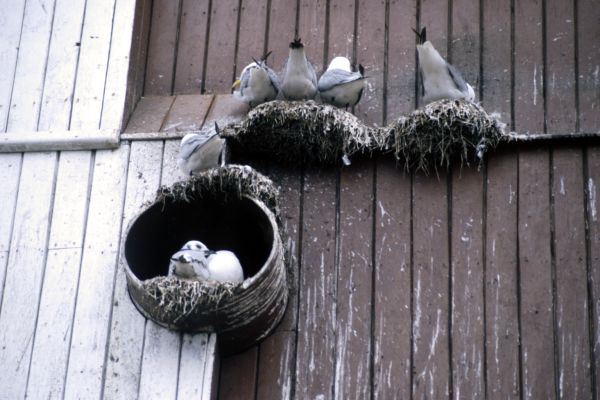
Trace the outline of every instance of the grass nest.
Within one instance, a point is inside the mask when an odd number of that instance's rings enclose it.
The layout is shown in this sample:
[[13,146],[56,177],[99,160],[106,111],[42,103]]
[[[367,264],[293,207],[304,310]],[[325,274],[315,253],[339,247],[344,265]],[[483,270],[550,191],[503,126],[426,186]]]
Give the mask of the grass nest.
[[238,199],[245,195],[255,198],[263,202],[274,214],[279,223],[280,211],[278,199],[279,190],[270,179],[249,166],[243,165],[230,164],[223,167],[213,168],[191,176],[188,180],[178,182],[170,186],[163,186],[159,189],[155,202],[161,202],[177,200],[182,200],[188,202],[204,196],[212,196],[220,198],[224,196],[233,196]]
[[430,104],[381,128],[367,126],[352,114],[334,106],[317,104],[313,101],[301,102],[274,101],[262,104],[250,111],[245,119],[238,123],[226,126],[221,132],[221,136],[227,139],[234,152],[260,156],[284,163],[296,163],[339,164],[343,157],[359,154],[381,154],[393,152],[399,164],[404,164],[407,170],[420,170],[425,172],[442,167],[446,168],[456,160],[468,165],[477,160],[481,161],[486,153],[497,146],[504,137],[504,124],[500,122],[497,115],[490,115],[479,105],[461,100],[441,100]]
[[343,156],[351,156],[357,153],[363,154],[384,150],[390,141],[385,132],[365,125],[355,116],[333,106],[318,104],[313,101],[272,101],[258,106],[251,110],[241,122],[225,127],[220,133],[222,137],[226,138],[234,153],[238,151],[248,154],[268,157],[272,160],[286,163],[333,164],[339,163]]

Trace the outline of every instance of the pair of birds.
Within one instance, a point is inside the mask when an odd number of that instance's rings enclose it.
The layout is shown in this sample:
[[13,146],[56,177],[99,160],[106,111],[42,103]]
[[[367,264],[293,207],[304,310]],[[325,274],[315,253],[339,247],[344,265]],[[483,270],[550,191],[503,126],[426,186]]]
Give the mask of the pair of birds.
[[175,276],[185,279],[210,280],[220,282],[225,282],[238,283],[244,281],[243,269],[238,259],[233,252],[227,250],[211,251],[202,242],[195,240],[191,240],[184,244],[180,250],[173,254],[170,260],[168,276]]
[[259,61],[255,60],[243,69],[239,79],[234,82],[232,88],[237,90],[234,94],[239,98],[253,107],[265,102],[280,98],[287,100],[306,100],[315,99],[318,94],[322,102],[346,109],[357,104],[361,97],[365,84],[364,68],[359,64],[358,71],[352,71],[349,60],[344,57],[337,57],[332,60],[327,69],[318,80],[314,66],[307,59],[303,43],[299,37],[289,44],[289,55],[282,70],[281,78],[265,63],[270,51]]

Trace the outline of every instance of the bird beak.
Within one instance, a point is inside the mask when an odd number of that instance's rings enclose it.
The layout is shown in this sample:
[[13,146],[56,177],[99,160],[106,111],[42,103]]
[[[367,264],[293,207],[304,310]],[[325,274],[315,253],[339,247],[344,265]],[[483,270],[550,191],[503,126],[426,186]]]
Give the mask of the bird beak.
[[235,90],[235,89],[239,88],[239,87],[241,83],[242,82],[238,79],[236,79],[233,84],[231,88]]

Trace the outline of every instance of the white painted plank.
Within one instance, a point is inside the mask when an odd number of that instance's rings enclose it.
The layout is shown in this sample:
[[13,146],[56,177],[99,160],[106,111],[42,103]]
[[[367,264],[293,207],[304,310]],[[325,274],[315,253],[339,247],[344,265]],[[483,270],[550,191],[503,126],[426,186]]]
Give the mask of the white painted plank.
[[82,252],[84,226],[87,214],[87,208],[91,152],[64,152],[60,155],[53,207],[53,213],[48,244],[48,254],[38,316],[37,326],[33,346],[27,390],[27,396],[32,399],[41,398],[62,398],[70,341]]
[[178,399],[195,399],[210,400],[213,393],[213,376],[215,371],[216,357],[216,334],[184,334],[182,348],[179,370]]
[[179,150],[180,144],[180,140],[169,140],[165,142],[165,146],[163,160],[163,171],[162,176],[161,185],[170,185],[176,182],[183,180],[187,178],[183,172],[178,168],[177,163],[177,157]]
[[181,339],[181,334],[177,332],[168,330],[158,325],[149,319],[146,325],[146,331],[139,392],[139,399],[155,399],[159,400],[176,398],[179,358]]
[[102,116],[101,127],[105,129],[115,129],[122,130],[123,126],[126,121],[123,121],[126,97],[126,91],[128,82],[129,66],[133,40],[132,40],[135,12],[135,0],[120,0],[116,2],[110,56],[108,63],[108,70]]
[[28,1],[26,5],[15,75],[13,91],[8,118],[7,131],[22,130],[36,130],[37,126],[43,88],[49,43],[50,39],[55,0],[41,0],[37,1]]
[[125,192],[129,145],[124,145],[113,151],[98,151],[95,157],[93,177],[79,284],[65,388],[65,399],[96,399],[101,397],[103,376],[110,323],[113,290],[117,258],[119,249],[122,212]]
[[99,129],[100,123],[111,37],[113,15],[115,0],[87,0],[83,32],[81,42],[81,50],[74,94],[74,101],[70,129]]
[[38,128],[41,131],[56,129],[68,129],[70,119],[78,57],[79,55],[85,5],[85,0],[56,0],[54,20],[50,45],[41,107]]
[[99,130],[74,130],[72,131],[26,132],[11,132],[0,135],[0,153],[5,152],[55,151],[62,150],[87,150],[117,148],[120,142],[119,132],[114,130],[107,131]]
[[10,240],[12,229],[15,203],[17,198],[17,193],[19,185],[19,177],[21,172],[22,154],[0,154],[0,185],[0,216],[0,252],[4,251],[8,251],[10,244]]
[[0,0],[0,60],[2,60],[2,72],[0,75],[0,133],[5,131],[9,113],[12,90],[13,86],[22,28],[25,0]]
[[5,399],[19,399],[24,397],[32,347],[35,330],[35,323],[44,270],[50,213],[50,206],[53,194],[56,159],[56,153],[25,154],[23,161],[23,172],[21,177],[11,244],[0,316],[0,365],[4,366],[0,379],[0,392]]
[[[120,257],[117,272],[113,302],[113,311],[104,395],[105,399],[133,399],[137,398],[141,364],[141,359],[143,348],[143,340],[146,320],[138,311],[132,302],[128,294],[124,269],[126,261]],[[137,214],[144,203],[154,199],[159,184],[163,142],[136,142],[131,145],[127,188],[121,237],[123,241],[125,231],[131,219]]]

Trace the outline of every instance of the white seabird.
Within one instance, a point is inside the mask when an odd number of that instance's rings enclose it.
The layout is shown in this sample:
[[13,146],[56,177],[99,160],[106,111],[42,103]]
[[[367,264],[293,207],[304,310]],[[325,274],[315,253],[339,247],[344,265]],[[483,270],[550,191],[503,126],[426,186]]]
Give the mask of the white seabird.
[[207,260],[207,267],[210,279],[220,282],[225,282],[238,283],[244,281],[243,269],[238,259],[233,252],[226,250],[221,250],[214,252],[209,252]]
[[215,129],[207,132],[193,133],[186,134],[181,141],[177,162],[179,168],[183,171],[185,175],[191,175],[213,167],[221,166],[224,162],[225,140],[220,137],[218,133],[218,127],[215,122]]
[[233,84],[232,89],[240,89],[234,92],[234,95],[247,103],[250,107],[254,107],[258,105],[276,99],[280,89],[279,80],[275,72],[266,65],[266,59],[270,53],[269,51],[261,60],[252,62],[245,67],[242,71],[239,78]]
[[446,62],[434,47],[430,41],[426,40],[426,30],[424,27],[420,33],[415,30],[419,40],[417,47],[421,80],[421,92],[424,104],[443,99],[464,99],[471,102],[475,100],[475,94],[471,85],[466,82],[458,70],[450,64]]
[[207,266],[206,258],[202,257],[198,258],[194,256],[187,250],[180,250],[171,257],[169,266],[168,277],[173,275],[185,279],[196,279],[207,280],[210,276]]
[[296,38],[289,44],[289,55],[283,68],[282,75],[281,90],[283,97],[287,100],[306,100],[313,99],[317,93],[317,78],[315,70],[312,64],[307,60],[304,47],[300,38]]
[[322,101],[342,108],[354,107],[360,100],[365,86],[364,75],[364,68],[360,64],[357,72],[351,72],[350,61],[345,57],[335,57],[330,63],[327,70],[320,78],[318,82],[318,88],[320,95]]

